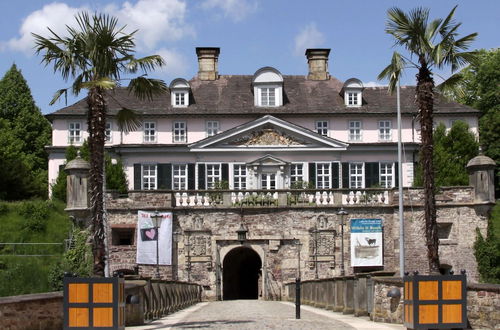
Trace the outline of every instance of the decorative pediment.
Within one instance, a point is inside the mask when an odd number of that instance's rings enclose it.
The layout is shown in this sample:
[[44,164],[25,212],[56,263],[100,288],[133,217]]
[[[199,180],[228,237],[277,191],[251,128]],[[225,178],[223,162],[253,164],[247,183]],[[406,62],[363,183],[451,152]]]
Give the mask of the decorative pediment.
[[189,146],[192,151],[238,151],[243,149],[256,151],[263,150],[269,151],[278,150],[293,150],[297,151],[310,150],[326,151],[335,150],[345,150],[349,144],[338,140],[322,136],[313,131],[287,121],[268,115],[262,117],[203,140],[194,143]]
[[247,163],[248,166],[281,166],[288,165],[289,163],[278,158],[272,155],[268,154],[251,162]]
[[241,136],[236,137],[235,139],[227,141],[225,144],[230,145],[255,146],[289,146],[293,145],[297,146],[301,145],[305,145],[309,144],[305,141],[296,137],[291,136],[269,125],[266,125],[259,130],[250,132]]

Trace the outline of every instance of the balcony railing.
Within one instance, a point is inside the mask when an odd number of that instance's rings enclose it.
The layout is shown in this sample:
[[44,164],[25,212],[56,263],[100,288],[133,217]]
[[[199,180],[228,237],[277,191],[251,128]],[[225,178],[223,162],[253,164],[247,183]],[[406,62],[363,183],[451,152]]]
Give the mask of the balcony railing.
[[328,189],[322,190],[314,189],[312,190],[247,190],[243,191],[229,190],[178,191],[174,192],[173,201],[175,207],[292,207],[321,206],[358,205],[389,205],[391,195],[388,189],[341,190],[337,189]]

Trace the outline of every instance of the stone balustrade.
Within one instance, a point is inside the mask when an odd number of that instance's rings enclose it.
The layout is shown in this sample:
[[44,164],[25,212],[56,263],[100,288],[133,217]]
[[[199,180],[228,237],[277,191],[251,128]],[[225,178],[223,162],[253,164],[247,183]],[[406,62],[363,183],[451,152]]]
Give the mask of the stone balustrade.
[[[287,207],[289,208],[320,207],[363,206],[391,206],[398,202],[398,192],[396,188],[388,189],[371,188],[367,189],[294,189],[272,190],[199,190],[165,191],[158,190],[144,191],[131,191],[126,195],[122,196],[112,193],[107,193],[107,209],[140,209],[175,208],[262,208]],[[437,204],[466,204],[474,202],[474,191],[472,187],[442,187],[436,196]],[[404,188],[404,205],[422,205],[424,200],[423,190],[419,188]]]

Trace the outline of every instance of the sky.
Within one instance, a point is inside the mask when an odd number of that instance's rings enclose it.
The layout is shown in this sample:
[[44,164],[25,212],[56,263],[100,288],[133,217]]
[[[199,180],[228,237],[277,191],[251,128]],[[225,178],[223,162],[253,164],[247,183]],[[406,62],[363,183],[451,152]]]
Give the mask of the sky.
[[[44,114],[56,111],[66,105],[64,99],[50,107],[49,103],[56,90],[70,86],[52,68],[41,64],[41,56],[34,54],[32,32],[48,37],[47,26],[59,33],[64,33],[65,25],[75,25],[74,15],[80,11],[103,12],[117,17],[120,26],[126,25],[126,31],[139,30],[136,34],[137,57],[159,53],[167,62],[165,67],[148,75],[165,80],[167,84],[179,76],[188,80],[196,75],[198,68],[195,47],[220,47],[219,74],[254,74],[260,67],[273,66],[285,75],[307,75],[307,63],[304,53],[306,48],[330,48],[329,73],[342,81],[354,77],[360,79],[368,87],[387,83],[377,80],[377,76],[388,63],[394,50],[392,37],[384,32],[388,9],[395,6],[407,11],[417,6],[429,8],[431,18],[445,17],[454,6],[459,4],[454,18],[463,25],[458,29],[461,36],[475,32],[479,34],[471,49],[500,47],[500,0],[459,1],[445,0],[369,0],[352,1],[344,0],[322,0],[306,1],[284,0],[114,0],[74,0],[68,1],[22,0],[18,1],[0,0],[2,19],[0,25],[0,77],[15,63],[27,80],[37,104]],[[402,79],[402,85],[415,85],[415,71],[409,71]],[[86,95],[68,97],[68,105]],[[449,76],[450,72],[442,71],[441,76]]]

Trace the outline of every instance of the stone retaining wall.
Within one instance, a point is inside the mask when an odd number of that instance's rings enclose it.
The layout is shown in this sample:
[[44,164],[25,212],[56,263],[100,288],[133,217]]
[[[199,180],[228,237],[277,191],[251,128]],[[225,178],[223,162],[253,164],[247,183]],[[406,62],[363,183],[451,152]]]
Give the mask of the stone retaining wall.
[[0,298],[0,329],[18,330],[25,329],[33,329],[44,330],[61,329],[63,326],[63,296],[62,292],[53,292],[49,293],[32,294],[8,297]]

